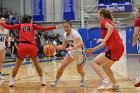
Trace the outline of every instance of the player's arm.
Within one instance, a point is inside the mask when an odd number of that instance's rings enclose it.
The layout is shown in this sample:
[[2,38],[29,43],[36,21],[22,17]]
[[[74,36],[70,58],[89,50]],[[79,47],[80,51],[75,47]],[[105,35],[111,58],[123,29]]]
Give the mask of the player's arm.
[[83,45],[83,42],[81,38],[79,37],[74,40],[78,43],[73,47],[72,47],[71,51],[72,50],[79,48]]
[[61,50],[65,50],[67,46],[67,41],[65,39],[62,44],[63,45],[55,46],[56,49]]
[[99,39],[98,38],[97,43],[102,42],[106,42],[108,40],[114,29],[114,26],[107,22],[105,24],[105,28],[107,29],[107,33],[104,39]]
[[40,26],[36,24],[33,24],[34,29],[37,30],[45,31],[48,30],[53,30],[57,28],[62,27],[62,25],[52,26]]
[[114,29],[114,26],[107,22],[106,24],[105,22],[105,28],[108,30],[106,35],[104,39],[104,41],[107,41],[112,33]]
[[91,54],[100,49],[104,47],[105,46],[106,46],[105,42],[103,42],[97,46],[93,48],[88,50],[87,53],[87,54]]
[[20,24],[10,25],[8,25],[2,22],[0,22],[0,26],[1,25],[5,28],[10,30],[15,29],[19,29]]
[[6,41],[8,45],[9,48],[10,46],[10,42],[9,31],[8,32],[6,36]]
[[105,42],[102,42],[102,43],[95,47],[94,46],[94,50],[98,50],[106,46]]
[[136,27],[134,28],[133,41],[132,46],[135,46],[137,42],[140,32],[140,27]]

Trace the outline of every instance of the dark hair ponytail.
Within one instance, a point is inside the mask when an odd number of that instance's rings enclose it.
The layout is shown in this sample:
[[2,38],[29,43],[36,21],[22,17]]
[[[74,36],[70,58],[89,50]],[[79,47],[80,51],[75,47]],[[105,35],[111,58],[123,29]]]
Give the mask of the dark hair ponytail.
[[111,20],[112,21],[113,21],[113,17],[111,11],[107,9],[103,8],[101,8],[99,13],[101,13],[99,14],[104,16],[104,18],[107,18]]

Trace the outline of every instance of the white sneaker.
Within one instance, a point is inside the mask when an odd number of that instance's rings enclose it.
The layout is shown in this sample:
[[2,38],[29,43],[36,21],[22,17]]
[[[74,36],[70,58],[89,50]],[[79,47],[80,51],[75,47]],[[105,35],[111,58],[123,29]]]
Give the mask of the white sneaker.
[[51,82],[53,83],[49,84],[51,85],[49,86],[56,87],[58,80],[55,80]]
[[118,85],[113,85],[112,88],[112,90],[116,92],[120,92],[120,86]]
[[112,89],[112,86],[106,78],[104,81],[103,79],[102,85],[101,83],[100,87],[97,88],[97,90],[108,90]]
[[41,86],[46,86],[46,82],[44,78],[42,77],[40,77]]
[[85,86],[86,79],[84,78],[82,78],[80,82],[80,87],[85,87],[86,85]]
[[9,83],[9,87],[13,87],[14,85],[14,79],[15,78],[11,77]]
[[0,78],[1,80],[5,80],[5,79],[0,73]]

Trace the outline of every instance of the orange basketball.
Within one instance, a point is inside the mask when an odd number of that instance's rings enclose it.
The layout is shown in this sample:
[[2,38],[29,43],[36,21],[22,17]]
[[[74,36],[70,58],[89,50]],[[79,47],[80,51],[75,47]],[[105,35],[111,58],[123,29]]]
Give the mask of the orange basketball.
[[49,45],[45,45],[43,50],[45,55],[50,56],[52,56],[56,50],[54,45],[48,44]]

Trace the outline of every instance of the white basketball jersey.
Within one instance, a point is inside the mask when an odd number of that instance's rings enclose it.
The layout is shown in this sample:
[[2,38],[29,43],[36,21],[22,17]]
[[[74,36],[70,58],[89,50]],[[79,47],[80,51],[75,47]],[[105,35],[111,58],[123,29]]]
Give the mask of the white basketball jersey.
[[[79,37],[82,39],[80,35],[76,30],[72,29],[70,35],[67,35],[66,31],[64,34],[64,37],[67,42],[69,45],[69,47],[73,47],[78,43],[74,40],[77,39]],[[83,45],[82,47],[81,45],[81,47],[74,50],[78,51],[82,50]]]
[[[84,52],[85,48],[84,50],[84,45],[74,50],[70,51],[71,50],[67,51],[68,55],[72,57],[74,59],[75,59],[77,64],[80,65],[85,62],[85,50]],[[66,31],[64,34],[65,41],[66,39],[67,43],[68,41],[69,47],[74,47],[78,42],[77,43],[75,39],[80,38],[82,39],[80,35],[77,31],[72,29],[70,35],[67,35]]]
[[140,52],[140,37],[138,37],[137,44],[137,48],[139,54]]
[[8,30],[6,28],[4,31],[0,31],[0,45],[6,46],[5,45],[5,41],[7,33],[8,35]]

